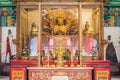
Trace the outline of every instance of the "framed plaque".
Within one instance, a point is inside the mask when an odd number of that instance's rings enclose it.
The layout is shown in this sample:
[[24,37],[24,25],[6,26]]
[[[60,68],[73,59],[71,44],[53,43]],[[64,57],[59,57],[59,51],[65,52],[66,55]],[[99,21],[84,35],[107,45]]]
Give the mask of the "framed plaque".
[[94,70],[95,78],[94,76],[95,80],[111,80],[110,75],[110,67],[104,67],[106,68],[102,67],[100,68],[95,68]]
[[26,67],[11,67],[10,70],[10,80],[27,80],[27,71]]

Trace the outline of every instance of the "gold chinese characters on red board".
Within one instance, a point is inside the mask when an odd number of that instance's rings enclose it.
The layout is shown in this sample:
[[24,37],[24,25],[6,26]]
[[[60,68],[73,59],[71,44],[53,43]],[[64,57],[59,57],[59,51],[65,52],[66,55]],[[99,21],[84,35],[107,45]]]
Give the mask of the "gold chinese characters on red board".
[[95,74],[95,80],[110,80],[110,68],[95,68],[95,72],[96,76]]
[[26,80],[26,68],[11,68],[11,70],[10,74],[11,72],[10,76],[10,80]]

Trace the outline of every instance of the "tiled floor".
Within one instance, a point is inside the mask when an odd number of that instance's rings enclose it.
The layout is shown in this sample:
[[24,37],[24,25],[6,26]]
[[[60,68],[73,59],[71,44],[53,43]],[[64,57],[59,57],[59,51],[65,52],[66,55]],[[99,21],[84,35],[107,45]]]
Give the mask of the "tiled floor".
[[120,80],[120,76],[112,76],[111,80]]
[[9,80],[9,77],[7,76],[0,76],[0,80]]
[[[1,76],[0,75],[0,80],[9,80],[9,77]],[[113,80],[120,80],[120,76],[114,76],[110,79]]]

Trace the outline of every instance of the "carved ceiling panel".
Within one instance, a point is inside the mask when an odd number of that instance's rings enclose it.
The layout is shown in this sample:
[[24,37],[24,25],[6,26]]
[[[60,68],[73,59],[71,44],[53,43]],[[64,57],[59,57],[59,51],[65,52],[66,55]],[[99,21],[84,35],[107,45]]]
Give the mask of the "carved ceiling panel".
[[[101,0],[11,0],[14,2],[29,2],[33,1],[40,2],[80,2],[78,1],[85,2],[100,2]],[[102,0],[104,1],[105,1],[107,0]]]

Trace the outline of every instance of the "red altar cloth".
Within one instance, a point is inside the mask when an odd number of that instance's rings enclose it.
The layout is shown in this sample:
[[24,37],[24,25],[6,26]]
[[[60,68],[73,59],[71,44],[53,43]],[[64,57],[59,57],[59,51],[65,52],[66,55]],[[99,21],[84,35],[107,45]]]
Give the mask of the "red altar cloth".
[[[95,66],[110,66],[110,60],[87,60],[89,61],[84,61],[82,62],[84,66],[90,66],[88,67]],[[11,60],[11,66],[37,66],[38,62],[37,60]],[[46,61],[41,61],[41,65],[47,65],[48,63],[47,59]],[[70,66],[71,62],[70,60],[69,60],[65,62],[65,66],[66,65]],[[73,62],[74,65],[79,65],[79,61],[75,60]],[[50,65],[54,65],[56,63],[54,61],[50,60]]]

